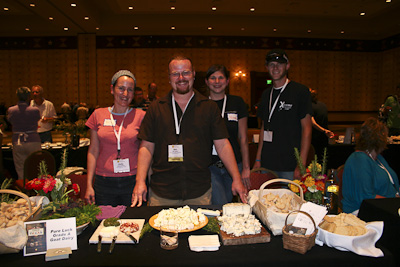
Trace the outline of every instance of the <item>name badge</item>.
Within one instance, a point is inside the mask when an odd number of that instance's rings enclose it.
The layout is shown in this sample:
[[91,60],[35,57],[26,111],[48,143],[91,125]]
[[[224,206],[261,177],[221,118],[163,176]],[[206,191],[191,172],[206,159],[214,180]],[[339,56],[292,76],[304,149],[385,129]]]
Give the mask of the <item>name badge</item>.
[[215,145],[213,145],[212,154],[213,155],[218,155],[217,151],[216,150]]
[[119,173],[130,172],[129,158],[125,158],[127,159],[119,159],[113,160],[114,173]]
[[273,132],[271,131],[264,131],[264,134],[263,141],[270,142],[272,142],[273,138]]
[[116,124],[116,120],[106,119],[105,118],[103,125],[104,126],[115,126]]
[[174,144],[176,145],[168,145],[168,162],[183,162],[183,145],[179,144]]
[[238,114],[234,113],[229,113],[226,115],[228,115],[227,117],[228,121],[238,121]]

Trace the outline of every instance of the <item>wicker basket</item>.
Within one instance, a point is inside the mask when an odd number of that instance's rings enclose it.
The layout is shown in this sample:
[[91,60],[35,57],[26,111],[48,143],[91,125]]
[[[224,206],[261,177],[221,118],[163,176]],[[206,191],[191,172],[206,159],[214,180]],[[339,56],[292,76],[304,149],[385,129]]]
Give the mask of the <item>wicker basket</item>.
[[[274,179],[266,182],[262,184],[258,192],[258,196],[257,200],[252,208],[253,211],[258,217],[271,231],[275,235],[282,235],[282,229],[285,224],[285,220],[288,214],[289,213],[278,213],[269,208],[264,204],[263,199],[263,195],[269,192],[281,195],[286,194],[293,195],[293,199],[300,207],[304,202],[303,192],[301,186],[294,182],[290,180],[284,179]],[[289,183],[295,185],[299,187],[300,197],[292,191],[288,189],[263,189],[271,184],[276,183],[283,183]]]
[[[292,250],[293,251],[302,254],[304,254],[309,250],[315,245],[315,239],[318,231],[314,220],[308,213],[298,210],[300,211],[293,211],[289,213],[285,221],[285,225],[282,230],[283,234],[283,245],[284,249]],[[291,213],[302,213],[306,215],[310,218],[313,223],[314,227],[314,231],[312,234],[308,235],[303,235],[291,233],[289,233],[288,229],[292,224],[287,225],[287,219]]]
[[[32,208],[31,202],[29,198],[26,194],[23,193],[18,191],[5,189],[0,189],[0,194],[13,194],[19,196],[23,198],[27,201],[29,208],[29,216],[23,221],[33,221],[38,219],[41,215],[41,206],[33,207]],[[0,243],[0,254],[16,253],[20,251],[19,250],[14,248],[11,248],[6,246],[2,243]]]

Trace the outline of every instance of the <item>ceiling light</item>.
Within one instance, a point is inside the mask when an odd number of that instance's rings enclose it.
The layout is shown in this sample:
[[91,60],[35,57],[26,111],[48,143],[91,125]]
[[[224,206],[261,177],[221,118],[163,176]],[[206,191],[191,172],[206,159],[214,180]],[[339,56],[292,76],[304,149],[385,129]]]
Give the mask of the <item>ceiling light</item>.
[[242,26],[241,31],[244,31],[246,29],[243,27]]
[[176,9],[175,6],[170,6],[172,7],[169,9],[174,10]]
[[139,28],[140,27],[136,26],[135,25],[134,30],[138,30]]
[[171,26],[171,30],[175,30],[176,29],[175,26]]
[[69,30],[68,27],[64,27],[64,31],[68,31]]
[[29,31],[30,29],[29,28],[25,28],[25,31]]
[[386,3],[390,3],[392,1],[390,0],[386,0]]
[[253,8],[252,6],[250,9],[251,12],[254,12],[255,10],[254,6]]
[[211,10],[216,11],[217,8],[215,6],[211,8],[213,9]]
[[54,20],[54,18],[53,17],[49,17],[49,20]]
[[206,29],[211,30],[212,30],[212,26],[211,28],[210,26]]
[[133,10],[135,8],[133,6],[129,6],[128,8],[129,10]]
[[360,15],[363,16],[367,13],[364,12],[361,12]]
[[86,20],[89,20],[89,17],[87,16],[83,18]]
[[76,7],[77,6],[76,3],[71,3],[71,7]]
[[99,30],[101,28],[97,27],[96,26],[96,30]]
[[2,8],[5,10],[3,11],[8,11],[10,9],[7,7]]
[[342,34],[346,33],[342,30],[341,33]]
[[310,29],[306,32],[311,33],[311,30]]
[[276,32],[277,30],[278,29],[274,28],[273,31]]
[[30,7],[35,7],[35,4],[34,3],[30,3]]

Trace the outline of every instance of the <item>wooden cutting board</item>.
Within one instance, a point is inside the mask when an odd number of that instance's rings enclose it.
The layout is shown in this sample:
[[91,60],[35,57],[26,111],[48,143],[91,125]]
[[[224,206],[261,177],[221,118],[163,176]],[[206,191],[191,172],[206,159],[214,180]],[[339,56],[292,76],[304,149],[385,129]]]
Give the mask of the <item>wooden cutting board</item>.
[[270,235],[264,227],[261,227],[261,233],[254,235],[246,235],[238,237],[235,236],[231,234],[227,234],[227,233],[221,230],[220,231],[220,236],[224,245],[236,245],[249,244],[262,243],[266,243],[270,242],[271,237]]

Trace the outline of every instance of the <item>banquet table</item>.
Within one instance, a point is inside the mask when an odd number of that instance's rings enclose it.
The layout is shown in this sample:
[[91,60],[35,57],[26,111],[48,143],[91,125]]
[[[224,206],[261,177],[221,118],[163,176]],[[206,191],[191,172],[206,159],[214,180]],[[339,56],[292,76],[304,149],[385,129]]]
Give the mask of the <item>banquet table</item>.
[[400,216],[399,212],[400,206],[400,198],[385,198],[381,199],[367,199],[362,202],[359,212],[358,217],[367,222],[374,221],[384,221],[384,230],[381,239],[377,242],[388,248],[389,252],[390,250],[396,258],[397,266],[400,266],[400,240],[399,242],[400,234]]
[[[329,169],[331,168],[336,169],[340,166],[344,164],[349,156],[355,151],[355,144],[334,144],[332,145],[328,145],[328,157],[327,168]],[[389,165],[396,173],[400,178],[400,164],[398,164],[398,160],[400,153],[400,144],[388,144],[387,149],[382,152],[382,156],[385,158]]]
[[[395,266],[393,255],[386,249],[382,247],[385,257],[374,258],[357,255],[351,252],[344,252],[325,246],[321,247],[316,245],[304,255],[291,251],[283,249],[282,236],[271,237],[271,242],[267,243],[230,246],[221,245],[218,251],[200,252],[191,251],[188,244],[188,236],[210,234],[203,229],[192,232],[179,234],[179,247],[174,250],[163,250],[159,244],[159,231],[155,230],[145,235],[136,245],[126,244],[116,244],[112,255],[108,251],[109,245],[104,243],[101,253],[96,252],[97,245],[89,245],[89,239],[95,230],[95,226],[89,226],[78,238],[78,247],[67,260],[44,262],[44,255],[39,255],[27,257],[23,257],[22,253],[2,255],[1,260],[2,266],[129,266],[257,266],[346,266],[354,265],[365,266]],[[144,206],[139,208],[127,208],[120,218],[138,219],[145,218],[147,223],[149,218],[165,207],[150,207]],[[201,208],[220,209],[220,206],[203,206]],[[197,205],[190,207],[196,209]]]
[[[42,146],[42,150],[46,150],[52,153],[55,159],[56,165],[56,169],[59,170],[61,163],[61,158],[64,148],[67,148],[68,154],[67,156],[68,158],[67,166],[71,167],[76,166],[82,167],[86,169],[87,165],[87,159],[88,145],[80,146],[76,148],[69,146],[65,146],[50,146],[48,149]],[[14,164],[12,151],[12,147],[8,146],[2,146],[3,160],[3,165],[13,177],[17,177]]]

